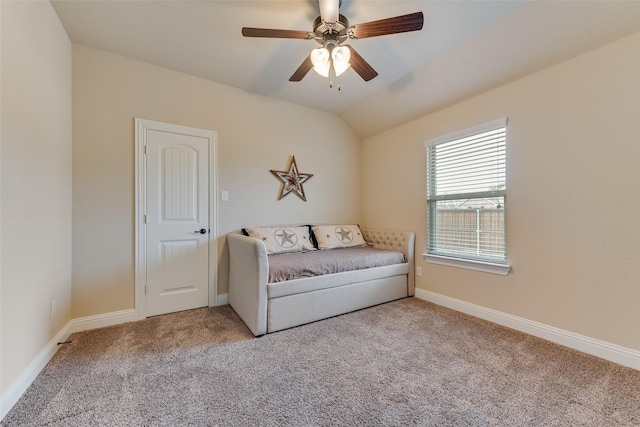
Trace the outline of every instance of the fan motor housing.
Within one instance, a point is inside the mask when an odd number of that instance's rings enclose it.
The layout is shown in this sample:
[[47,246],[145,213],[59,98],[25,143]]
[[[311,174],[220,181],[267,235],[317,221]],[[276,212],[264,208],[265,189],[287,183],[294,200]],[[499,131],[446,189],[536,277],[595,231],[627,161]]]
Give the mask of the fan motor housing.
[[340,44],[342,42],[347,38],[347,30],[349,27],[349,22],[347,18],[340,14],[338,21],[334,24],[327,23],[322,20],[320,16],[315,19],[313,27],[317,42],[324,45],[328,43]]

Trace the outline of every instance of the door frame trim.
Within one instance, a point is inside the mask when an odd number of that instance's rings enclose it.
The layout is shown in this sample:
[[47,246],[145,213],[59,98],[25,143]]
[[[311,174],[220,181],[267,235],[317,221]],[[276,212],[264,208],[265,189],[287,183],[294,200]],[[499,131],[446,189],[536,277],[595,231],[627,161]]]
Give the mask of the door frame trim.
[[135,226],[134,237],[135,243],[134,254],[135,264],[134,287],[134,307],[136,320],[141,320],[147,318],[147,309],[145,289],[147,280],[146,267],[146,257],[147,253],[145,217],[146,211],[146,160],[145,151],[147,130],[153,130],[177,133],[206,138],[209,144],[209,222],[210,226],[209,239],[208,302],[209,306],[216,306],[218,302],[217,288],[218,268],[217,185],[217,132],[145,119],[135,118],[135,212],[134,220]]

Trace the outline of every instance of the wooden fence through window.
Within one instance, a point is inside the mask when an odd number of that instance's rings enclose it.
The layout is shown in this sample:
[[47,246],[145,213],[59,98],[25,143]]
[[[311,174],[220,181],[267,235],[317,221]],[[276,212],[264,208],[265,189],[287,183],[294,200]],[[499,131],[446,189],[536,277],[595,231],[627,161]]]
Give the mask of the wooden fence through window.
[[461,253],[477,256],[504,257],[505,249],[504,216],[504,209],[492,209],[479,208],[475,209],[437,209],[437,249],[441,251]]

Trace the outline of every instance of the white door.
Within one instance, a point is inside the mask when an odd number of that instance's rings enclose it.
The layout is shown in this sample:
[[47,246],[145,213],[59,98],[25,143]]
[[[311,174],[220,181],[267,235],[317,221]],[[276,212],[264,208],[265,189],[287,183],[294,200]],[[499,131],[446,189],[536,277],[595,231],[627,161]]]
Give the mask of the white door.
[[209,138],[166,131],[147,129],[146,134],[146,307],[146,315],[150,316],[207,306],[209,299],[209,240],[210,236],[209,211]]

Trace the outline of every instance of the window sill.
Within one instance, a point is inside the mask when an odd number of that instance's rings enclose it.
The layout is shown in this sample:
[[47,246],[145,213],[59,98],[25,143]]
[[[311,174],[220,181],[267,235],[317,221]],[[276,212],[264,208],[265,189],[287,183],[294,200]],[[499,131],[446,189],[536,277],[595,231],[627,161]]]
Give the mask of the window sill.
[[467,259],[455,258],[430,254],[423,254],[423,259],[427,262],[442,265],[453,267],[462,268],[485,272],[502,275],[508,275],[511,270],[511,266],[506,264],[491,263]]

